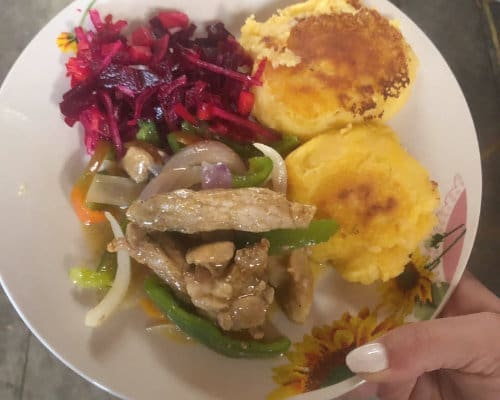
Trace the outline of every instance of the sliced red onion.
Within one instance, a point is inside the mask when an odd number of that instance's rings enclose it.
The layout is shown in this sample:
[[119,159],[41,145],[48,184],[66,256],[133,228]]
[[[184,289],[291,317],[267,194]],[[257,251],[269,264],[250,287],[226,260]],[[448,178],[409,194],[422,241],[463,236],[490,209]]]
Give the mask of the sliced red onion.
[[187,188],[201,181],[201,170],[200,165],[204,162],[215,164],[221,162],[231,171],[238,174],[243,174],[246,170],[245,165],[241,159],[232,149],[220,142],[219,141],[202,141],[186,147],[169,159],[158,176],[152,179],[140,195],[141,200],[147,199],[159,193],[163,193],[182,188]]
[[218,188],[227,189],[232,187],[232,175],[230,170],[224,163],[220,162],[213,164],[205,162],[202,162],[201,167],[201,185],[202,189],[214,189]]
[[153,178],[140,195],[138,199],[145,200],[159,193],[166,193],[178,189],[185,188],[189,188],[201,182],[201,166],[191,166],[189,167],[183,167],[173,168],[166,171],[165,167],[157,177]]

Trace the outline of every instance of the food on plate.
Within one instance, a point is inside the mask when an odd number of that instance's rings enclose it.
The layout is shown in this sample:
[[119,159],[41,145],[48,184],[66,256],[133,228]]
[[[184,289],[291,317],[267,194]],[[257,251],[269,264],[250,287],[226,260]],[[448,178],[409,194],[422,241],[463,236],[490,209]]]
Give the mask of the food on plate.
[[[68,125],[82,124],[89,162],[71,191],[71,203],[82,224],[105,230],[111,225],[114,239],[102,242],[102,255],[97,268],[73,268],[69,276],[80,287],[102,290],[102,300],[86,315],[85,324],[94,327],[103,323],[124,301],[134,285],[142,284],[149,316],[161,313],[191,338],[228,357],[272,357],[287,351],[291,341],[270,328],[270,311],[276,302],[291,322],[306,323],[314,301],[314,280],[310,260],[331,261],[345,279],[366,284],[401,274],[411,252],[432,228],[439,196],[425,169],[402,148],[395,134],[382,124],[372,123],[350,126],[353,122],[388,118],[405,100],[414,77],[417,59],[393,23],[354,0],[312,0],[288,7],[262,25],[249,18],[242,30],[241,46],[220,22],[206,26],[206,36],[195,34],[196,28],[184,13],[162,10],[147,23],[124,35],[125,22],[89,10],[93,29],[76,28],[77,52],[65,65],[72,85],[59,105]],[[348,129],[332,129],[349,123]],[[301,142],[325,130],[307,143]]]
[[[252,87],[262,84],[263,61],[252,75],[253,61],[221,23],[209,24],[206,37],[194,37],[195,26],[180,12],[160,12],[145,26],[136,27],[129,38],[122,33],[126,21],[114,22],[111,16],[102,19],[97,11],[91,9],[90,16],[95,30],[76,29],[77,53],[66,64],[72,87],[64,96],[60,106],[67,124],[80,123],[84,129],[84,142],[91,159],[72,190],[72,204],[82,224],[106,227],[111,224],[114,235],[112,242],[102,244],[102,256],[97,269],[74,268],[69,275],[80,287],[100,289],[105,292],[99,304],[87,313],[85,324],[94,327],[100,325],[119,307],[137,278],[136,269],[155,275],[144,280],[144,292],[162,313],[192,338],[223,354],[234,357],[268,357],[278,355],[288,349],[290,342],[286,337],[267,334],[268,314],[277,294],[285,312],[292,321],[304,322],[311,309],[314,283],[306,249],[329,239],[339,227],[332,219],[314,220],[316,206],[289,201],[286,196],[287,178],[284,156],[301,144],[296,137],[284,137],[249,118],[253,103]],[[282,271],[283,279],[272,281],[272,268]]]
[[265,22],[257,22],[253,16],[249,17],[241,30],[240,43],[257,61],[267,59],[262,85],[254,87],[255,101],[253,115],[267,126],[283,133],[297,135],[303,139],[307,139],[323,131],[369,120],[388,120],[405,104],[415,77],[418,62],[415,54],[403,37],[396,24],[374,10],[360,5],[359,1],[335,0],[310,0],[284,8]]
[[335,219],[340,225],[340,231],[327,242],[314,247],[313,256],[318,261],[330,261],[346,280],[368,284],[380,279],[385,281],[400,274],[409,260],[409,256],[423,239],[429,234],[436,223],[435,211],[439,203],[439,195],[436,183],[431,181],[425,168],[403,148],[394,132],[387,126],[377,123],[368,123],[341,130],[334,130],[318,136],[301,146],[287,157],[286,161],[289,179],[288,196],[291,200],[316,205],[318,217]]
[[316,210],[315,206],[290,202],[283,195],[266,188],[243,188],[239,189],[219,189],[196,191],[185,189],[181,189],[164,194],[159,194],[148,199],[135,202],[127,209],[127,218],[141,227],[163,231],[176,231],[186,233],[208,232],[218,230],[235,230],[249,232],[264,232],[277,229],[307,228],[312,220]]
[[271,270],[272,275],[270,279],[273,285],[281,289],[277,294],[277,300],[290,320],[299,323],[304,323],[309,315],[313,303],[314,295],[314,279],[312,270],[309,265],[309,255],[305,248],[300,248],[292,251],[288,254],[284,256],[275,256],[270,259]]
[[168,316],[170,320],[191,337],[220,353],[229,357],[238,358],[260,358],[278,356],[287,351],[291,344],[290,340],[285,337],[280,338],[267,342],[252,340],[244,340],[223,335],[212,323],[194,313],[190,312],[171,295],[168,288],[165,288],[159,280],[152,278],[148,278],[145,283],[145,289],[150,298],[158,305],[162,312]]
[[[128,22],[121,20],[114,22],[110,15],[103,19],[96,10],[91,10],[89,14],[95,30],[86,30],[81,27],[74,28],[77,41],[77,53],[69,59],[66,65],[67,74],[71,81],[71,88],[63,96],[60,108],[67,124],[71,126],[78,122],[84,127],[84,142],[88,153],[92,154],[100,139],[112,143],[119,159],[126,153],[125,144],[135,139],[162,147],[176,142],[181,148],[187,141],[203,138],[219,138],[225,141],[276,143],[281,136],[248,118],[254,99],[250,90],[252,86],[261,84],[261,69],[251,74],[253,61],[221,23],[215,23],[207,26],[205,36],[193,37],[196,27],[183,12],[161,11],[150,20],[149,24],[135,28],[128,37],[123,32]],[[189,137],[194,131],[198,134],[195,138]],[[167,133],[174,134],[167,139]],[[196,129],[189,128],[196,124]]]

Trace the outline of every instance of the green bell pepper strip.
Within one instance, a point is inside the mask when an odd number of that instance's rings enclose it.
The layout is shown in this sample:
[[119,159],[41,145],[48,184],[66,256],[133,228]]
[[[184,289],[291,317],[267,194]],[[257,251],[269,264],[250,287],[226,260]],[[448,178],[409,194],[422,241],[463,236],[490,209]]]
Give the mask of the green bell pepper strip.
[[262,154],[256,148],[251,145],[238,143],[226,137],[222,137],[210,131],[209,125],[205,121],[200,121],[199,126],[193,125],[186,121],[183,121],[181,125],[181,129],[185,132],[196,135],[201,138],[206,139],[210,139],[219,141],[231,148],[234,151],[243,158],[248,159],[248,158],[258,156]]
[[[112,253],[106,250],[105,250],[102,255],[98,266],[96,270],[96,272],[103,273],[105,272],[111,274],[113,280],[116,273],[117,265],[117,253]],[[122,230],[124,225],[122,223]]]
[[268,157],[253,157],[248,160],[249,164],[248,172],[244,175],[233,175],[232,180],[232,188],[238,188],[253,187],[262,185],[270,175],[273,169],[273,164],[272,160]]
[[334,220],[325,219],[323,220],[313,220],[308,227],[304,229],[278,229],[262,233],[262,237],[267,239],[270,243],[269,255],[272,255],[297,248],[315,245],[324,242],[328,241],[331,236],[337,231],[339,226]]
[[145,290],[148,296],[159,309],[180,329],[189,336],[213,350],[228,357],[237,358],[265,358],[277,356],[287,351],[291,344],[290,339],[283,337],[271,342],[265,342],[253,340],[240,340],[224,335],[222,331],[210,321],[203,318],[189,311],[175,299],[170,290],[166,285],[155,276],[151,276],[146,279],[144,285]]
[[98,267],[94,270],[89,268],[77,267],[71,269],[69,275],[72,282],[77,286],[82,288],[101,289],[109,288],[112,284],[116,275],[117,263],[116,253],[112,253],[105,251],[101,257]]
[[281,140],[271,144],[270,146],[273,148],[284,158],[296,148],[301,144],[300,139],[296,136],[288,135],[284,135]]
[[[227,138],[218,136],[218,135],[210,131],[210,127],[206,122],[202,121],[196,126],[184,120],[181,125],[181,129],[189,133],[197,135],[204,138],[212,138],[221,142],[232,148],[239,155],[244,158],[255,157],[262,153],[250,144],[243,144]],[[276,150],[283,157],[285,157],[302,143],[297,136],[289,135],[284,135],[281,140],[270,144],[270,146]]]
[[326,219],[312,221],[308,227],[303,229],[278,229],[261,233],[237,232],[236,241],[237,247],[241,247],[258,242],[263,238],[267,239],[270,243],[269,254],[274,255],[298,248],[315,245],[324,242],[328,241],[331,236],[338,230],[339,226],[334,220]]
[[77,286],[81,288],[92,289],[104,289],[109,287],[112,285],[114,278],[112,275],[107,272],[98,272],[89,268],[84,268],[76,267],[70,269],[69,275],[72,282]]
[[215,136],[216,140],[223,143],[229,147],[243,159],[249,159],[253,157],[257,157],[262,156],[262,152],[256,149],[253,145],[245,144],[238,143],[234,141],[220,136]]
[[157,128],[154,122],[147,120],[139,120],[138,123],[139,129],[136,135],[136,140],[144,141],[157,146],[159,144],[160,140],[158,133]]
[[173,153],[177,153],[178,152],[183,148],[185,147],[183,144],[178,141],[175,135],[175,134],[172,133],[167,135],[167,141]]

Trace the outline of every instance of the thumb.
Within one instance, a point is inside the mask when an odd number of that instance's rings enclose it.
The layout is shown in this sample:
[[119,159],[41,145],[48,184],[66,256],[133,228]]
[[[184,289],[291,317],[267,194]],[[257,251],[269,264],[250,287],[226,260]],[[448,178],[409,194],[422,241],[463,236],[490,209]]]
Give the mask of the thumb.
[[374,382],[397,382],[410,381],[417,378],[426,372],[442,369],[451,369],[473,374],[500,374],[500,367],[498,361],[500,357],[500,341],[498,337],[500,330],[500,314],[485,312],[463,316],[446,318],[414,323],[403,326],[392,331],[375,342],[360,347],[350,352],[346,359],[347,366],[354,372],[362,375],[366,380]]

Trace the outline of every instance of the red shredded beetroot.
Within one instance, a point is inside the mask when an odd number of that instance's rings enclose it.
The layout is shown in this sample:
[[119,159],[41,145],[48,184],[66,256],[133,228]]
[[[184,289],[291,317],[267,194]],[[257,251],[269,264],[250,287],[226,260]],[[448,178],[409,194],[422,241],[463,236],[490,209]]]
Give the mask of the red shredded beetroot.
[[249,116],[253,108],[254,102],[254,97],[253,93],[250,92],[245,90],[241,90],[238,102],[238,110],[239,114],[245,117]]
[[133,32],[131,37],[132,45],[139,46],[151,46],[153,43],[153,37],[151,31],[145,27],[140,26],[142,27],[139,27]]
[[181,103],[176,103],[174,106],[174,110],[177,115],[186,121],[192,124],[196,124],[196,120],[193,115],[191,115],[184,105]]
[[187,60],[188,60],[197,66],[219,74],[225,75],[233,79],[242,81],[244,83],[250,83],[259,86],[263,83],[253,78],[252,76],[235,71],[224,68],[214,64],[209,63],[200,59],[200,56],[195,52],[185,49],[184,54]]
[[253,106],[253,97],[249,91],[253,85],[261,85],[265,61],[260,63],[254,75],[250,74],[254,62],[220,22],[207,26],[205,37],[193,37],[196,27],[185,14],[178,12],[161,12],[150,20],[148,25],[136,28],[128,39],[122,32],[126,25],[126,21],[114,22],[111,14],[102,19],[97,10],[90,10],[90,17],[95,29],[87,31],[80,27],[75,29],[78,45],[77,54],[68,60],[66,66],[67,74],[71,80],[71,88],[63,97],[60,107],[67,124],[72,125],[79,120],[85,131],[85,144],[88,152],[92,153],[98,140],[103,139],[113,142],[118,155],[122,155],[125,142],[134,138],[139,119],[155,121],[163,145],[166,146],[166,136],[170,131],[179,129],[182,122],[187,121],[195,125],[202,120],[209,126],[208,135],[220,135],[244,143],[261,140],[270,142],[279,139],[278,134],[247,118]]
[[217,117],[231,122],[236,125],[244,127],[248,129],[260,138],[269,141],[275,141],[279,139],[279,136],[275,133],[268,130],[259,124],[257,123],[222,109],[214,106],[212,109],[212,114]]
[[115,110],[112,102],[111,97],[106,91],[102,91],[101,93],[106,111],[108,119],[112,140],[113,140],[118,157],[121,157],[123,154],[123,145],[118,126],[116,119]]
[[168,11],[166,12],[161,12],[158,14],[158,18],[166,29],[175,28],[186,28],[189,24],[189,19],[185,13],[179,12]]

